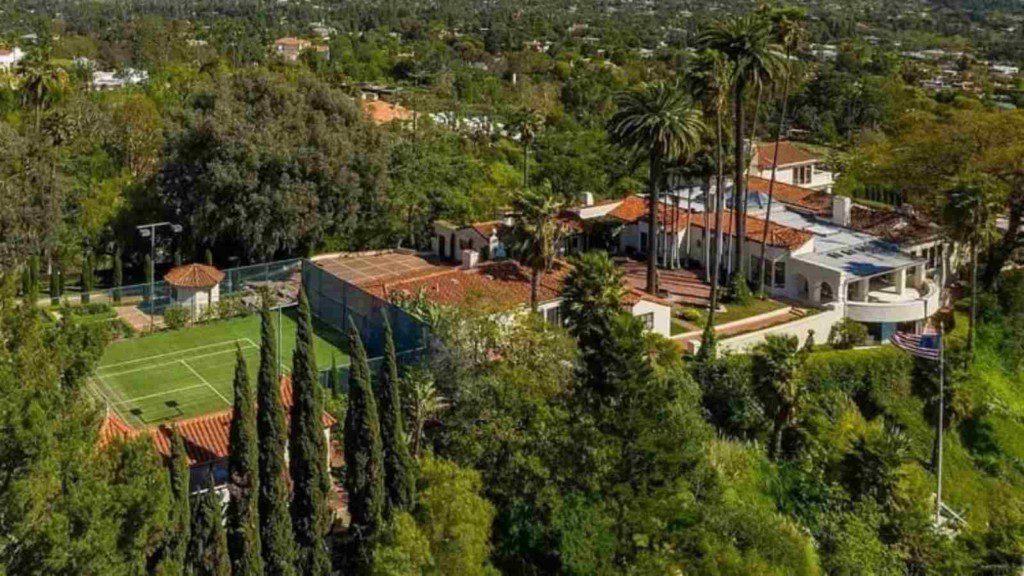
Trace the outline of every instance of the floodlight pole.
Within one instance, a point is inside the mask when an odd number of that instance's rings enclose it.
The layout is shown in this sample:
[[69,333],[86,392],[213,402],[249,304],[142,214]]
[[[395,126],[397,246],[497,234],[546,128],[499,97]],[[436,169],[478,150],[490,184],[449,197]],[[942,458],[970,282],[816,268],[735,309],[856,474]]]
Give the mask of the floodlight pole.
[[939,401],[938,428],[937,471],[936,469],[937,481],[936,504],[936,528],[941,527],[942,491],[943,445],[944,407],[944,346],[943,323],[941,320],[939,326]]
[[150,323],[150,332],[153,332],[155,328],[155,321],[153,312],[155,307],[155,296],[154,292],[155,280],[155,242],[157,229],[164,227],[170,227],[173,233],[177,234],[182,231],[182,226],[169,222],[159,222],[140,225],[136,227],[139,233],[143,237],[149,237],[151,246],[150,259],[149,265],[151,269],[147,271],[149,277]]

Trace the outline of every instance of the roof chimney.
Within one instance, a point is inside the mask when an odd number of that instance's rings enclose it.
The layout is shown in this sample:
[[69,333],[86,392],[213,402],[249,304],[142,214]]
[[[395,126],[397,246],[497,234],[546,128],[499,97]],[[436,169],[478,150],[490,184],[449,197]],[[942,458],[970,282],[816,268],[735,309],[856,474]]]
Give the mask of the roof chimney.
[[581,194],[582,198],[582,202],[585,207],[594,206],[594,197],[593,193],[589,192],[584,192]]
[[833,196],[832,207],[832,219],[835,224],[846,227],[849,227],[851,223],[852,199],[844,196]]
[[478,251],[467,249],[462,251],[461,257],[462,269],[473,269],[478,265],[480,256]]

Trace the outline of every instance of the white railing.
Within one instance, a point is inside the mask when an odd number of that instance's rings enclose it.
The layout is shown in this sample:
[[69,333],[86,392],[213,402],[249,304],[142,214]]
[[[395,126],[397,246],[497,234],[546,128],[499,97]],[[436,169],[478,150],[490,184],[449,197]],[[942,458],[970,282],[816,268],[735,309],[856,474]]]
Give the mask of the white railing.
[[913,322],[925,319],[935,314],[941,307],[941,292],[933,281],[926,280],[921,294],[917,297],[895,302],[863,302],[850,300],[846,300],[846,315],[853,320],[870,323],[892,323]]

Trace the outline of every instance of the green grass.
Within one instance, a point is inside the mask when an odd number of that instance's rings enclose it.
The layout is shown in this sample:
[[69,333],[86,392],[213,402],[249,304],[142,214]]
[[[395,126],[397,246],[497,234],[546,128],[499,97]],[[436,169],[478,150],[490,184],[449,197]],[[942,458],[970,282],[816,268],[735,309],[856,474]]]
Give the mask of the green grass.
[[748,303],[742,305],[735,303],[725,303],[726,311],[715,314],[715,327],[728,323],[770,312],[784,308],[787,305],[771,299],[760,299],[753,296]]
[[[218,321],[180,330],[159,332],[155,334],[113,342],[107,349],[91,382],[93,390],[108,405],[134,426],[151,425],[225,409],[231,405],[233,376],[237,350],[241,348],[251,378],[255,381],[259,363],[260,315]],[[348,364],[343,335],[320,322],[315,322],[316,341],[315,352],[319,369],[329,368],[334,358],[340,367]],[[295,343],[296,322],[294,309],[284,313],[281,329],[281,361],[283,370],[289,370]]]

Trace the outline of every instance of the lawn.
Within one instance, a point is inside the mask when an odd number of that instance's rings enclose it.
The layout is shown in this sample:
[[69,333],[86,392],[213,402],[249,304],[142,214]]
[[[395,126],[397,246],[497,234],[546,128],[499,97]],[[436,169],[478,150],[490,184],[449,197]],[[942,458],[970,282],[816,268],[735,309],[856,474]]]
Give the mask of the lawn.
[[742,305],[735,303],[725,303],[726,310],[715,315],[715,325],[717,326],[785,308],[786,304],[770,299],[760,299],[755,297],[751,297],[749,303]]
[[[174,331],[167,331],[114,342],[107,348],[91,382],[93,392],[133,426],[151,425],[221,410],[230,407],[233,393],[232,386],[237,350],[242,350],[250,377],[254,383],[259,365],[260,315],[249,316],[214,322]],[[319,369],[330,368],[333,358],[341,367],[348,364],[343,335],[323,324],[315,322],[316,341],[315,352]],[[282,313],[280,357],[283,371],[290,369],[296,329],[295,313],[294,309]]]

